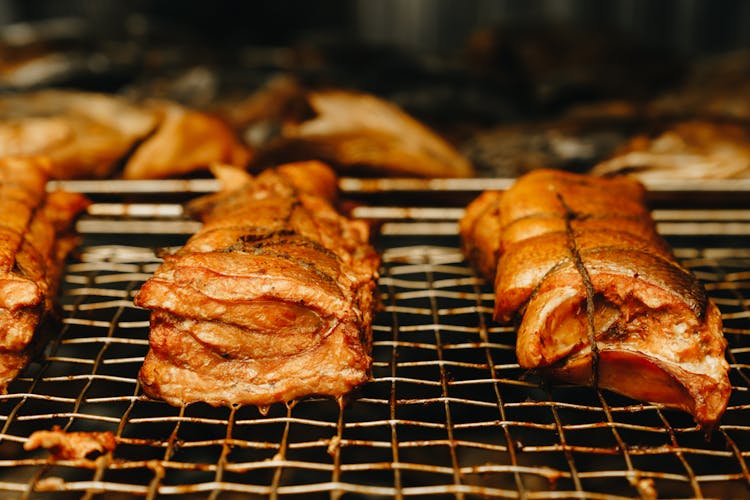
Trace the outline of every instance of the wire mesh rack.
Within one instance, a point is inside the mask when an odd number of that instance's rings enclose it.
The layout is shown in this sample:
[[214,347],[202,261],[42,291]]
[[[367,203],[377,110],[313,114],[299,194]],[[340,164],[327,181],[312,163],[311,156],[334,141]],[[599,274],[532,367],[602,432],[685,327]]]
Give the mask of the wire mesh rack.
[[[79,225],[83,242],[68,264],[61,293],[62,321],[44,355],[13,382],[0,404],[0,496],[23,498],[125,498],[133,496],[205,498],[288,497],[484,497],[546,499],[575,498],[741,498],[750,496],[750,257],[750,217],[746,211],[656,211],[656,216],[683,263],[697,273],[722,311],[729,348],[733,394],[721,425],[707,437],[685,413],[583,387],[554,385],[518,367],[514,354],[515,330],[492,322],[493,293],[489,284],[477,277],[459,252],[455,221],[461,207],[359,207],[356,215],[384,220],[376,243],[384,255],[380,288],[383,306],[375,316],[372,379],[344,403],[320,397],[266,407],[214,408],[200,403],[177,408],[142,395],[136,376],[148,347],[148,312],[132,306],[132,296],[158,265],[153,248],[178,245],[198,226],[183,218],[178,204],[151,201],[147,193],[134,202],[128,198],[96,202]],[[57,426],[66,431],[110,431],[118,442],[114,451],[83,459],[57,459],[44,450],[27,451],[22,447],[32,432]]]

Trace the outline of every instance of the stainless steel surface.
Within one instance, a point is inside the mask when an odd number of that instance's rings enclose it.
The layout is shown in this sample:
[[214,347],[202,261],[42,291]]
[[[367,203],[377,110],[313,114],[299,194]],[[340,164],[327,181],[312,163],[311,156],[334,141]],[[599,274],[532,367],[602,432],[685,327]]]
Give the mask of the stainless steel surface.
[[[553,386],[519,368],[514,357],[514,328],[492,322],[493,290],[464,263],[454,229],[462,207],[359,207],[356,216],[384,220],[377,243],[384,256],[380,289],[383,305],[375,320],[373,378],[342,407],[334,400],[315,398],[259,410],[253,407],[214,408],[199,404],[178,408],[144,397],[135,378],[148,346],[148,313],[131,305],[133,294],[159,263],[152,248],[178,245],[198,226],[184,218],[176,202],[151,199],[173,184],[155,182],[127,201],[98,201],[79,224],[83,237],[79,252],[68,264],[62,295],[63,321],[44,357],[24,372],[0,403],[0,497],[61,498],[73,497],[184,496],[195,498],[350,496],[357,497],[486,497],[544,499],[651,498],[750,497],[750,293],[750,211],[737,209],[687,211],[662,208],[655,213],[681,260],[700,277],[723,312],[734,392],[721,426],[707,439],[686,414],[583,387]],[[112,431],[119,442],[115,451],[89,460],[51,460],[48,451],[24,451],[23,446],[31,432],[57,425],[68,431]],[[117,193],[105,182],[85,185],[94,192]]]

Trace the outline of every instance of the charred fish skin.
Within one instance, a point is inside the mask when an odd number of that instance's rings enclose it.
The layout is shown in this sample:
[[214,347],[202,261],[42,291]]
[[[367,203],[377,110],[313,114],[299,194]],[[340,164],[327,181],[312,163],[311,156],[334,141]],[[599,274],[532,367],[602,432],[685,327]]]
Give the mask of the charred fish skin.
[[522,176],[509,190],[495,196],[495,212],[478,209],[488,201],[476,200],[477,206],[468,208],[462,228],[482,226],[484,216],[495,219],[486,225],[495,242],[488,246],[486,235],[477,239],[478,230],[462,231],[464,251],[476,267],[478,253],[486,261],[494,251],[497,259],[495,276],[488,276],[486,263],[477,269],[495,285],[495,320],[502,322],[518,321],[516,352],[520,366],[540,371],[557,380],[605,388],[628,396],[686,410],[691,413],[698,424],[707,429],[714,427],[726,408],[731,391],[720,312],[696,277],[678,263],[665,240],[659,236],[645,203],[645,189],[636,181],[626,178],[604,178],[542,169]]
[[232,178],[233,188],[198,199],[189,208],[204,224],[201,230],[191,237],[182,248],[169,255],[136,295],[134,304],[151,310],[149,350],[138,376],[146,395],[177,405],[202,402],[212,405],[269,405],[313,395],[341,397],[368,380],[371,365],[372,323],[379,258],[370,244],[367,224],[341,216],[332,206],[337,178],[327,166],[313,162],[285,165],[250,178],[249,174],[225,171],[218,174],[222,179]]

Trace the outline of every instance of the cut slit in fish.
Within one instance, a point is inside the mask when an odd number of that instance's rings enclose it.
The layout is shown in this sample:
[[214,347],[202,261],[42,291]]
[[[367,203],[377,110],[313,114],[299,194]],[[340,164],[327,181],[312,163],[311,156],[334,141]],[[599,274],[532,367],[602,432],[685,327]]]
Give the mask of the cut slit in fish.
[[689,411],[701,426],[710,430],[725,410],[731,390],[720,313],[696,277],[677,262],[665,241],[659,236],[645,206],[645,191],[636,181],[624,178],[607,179],[542,169],[525,175],[506,193],[486,193],[470,205],[461,224],[464,251],[486,278],[495,281],[495,319],[501,322],[518,321],[517,354],[520,366],[538,370],[556,379],[608,389],[638,399],[655,402]]

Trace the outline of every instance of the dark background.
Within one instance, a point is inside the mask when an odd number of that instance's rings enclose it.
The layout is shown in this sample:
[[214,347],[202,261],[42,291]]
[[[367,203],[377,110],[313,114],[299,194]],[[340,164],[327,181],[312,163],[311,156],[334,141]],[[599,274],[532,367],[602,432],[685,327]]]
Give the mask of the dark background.
[[750,47],[750,3],[742,0],[527,0],[325,0],[307,1],[277,0],[271,1],[121,0],[0,0],[0,25],[63,16],[81,17],[91,22],[89,27],[103,37],[132,36],[146,21],[156,26],[163,36],[178,37],[189,33],[192,37],[205,39],[206,43],[229,42],[269,44],[285,44],[303,37],[318,36],[343,36],[370,43],[383,42],[419,52],[450,52],[460,47],[476,28],[496,24],[516,25],[550,23],[601,28],[624,34],[641,43],[687,55],[711,53]]

